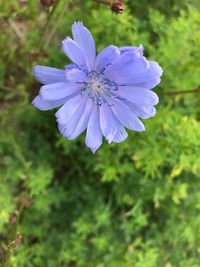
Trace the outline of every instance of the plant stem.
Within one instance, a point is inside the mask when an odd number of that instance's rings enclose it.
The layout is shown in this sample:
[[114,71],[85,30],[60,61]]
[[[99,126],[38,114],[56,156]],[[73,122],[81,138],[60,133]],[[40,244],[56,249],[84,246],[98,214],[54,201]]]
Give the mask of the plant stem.
[[52,10],[48,13],[46,20],[46,21],[43,32],[42,39],[44,39],[46,35],[47,31],[48,28],[52,18],[54,14],[56,9],[57,9],[58,3],[59,5],[60,0],[57,0],[53,6]]
[[114,5],[115,0],[95,0],[96,2],[110,6],[112,6],[113,3]]
[[8,24],[12,30],[16,35],[23,44],[25,41],[25,36],[24,34],[19,28],[15,22],[12,18],[9,18],[8,20]]
[[97,2],[108,5],[111,5],[111,1],[109,0],[96,0]]
[[196,93],[200,92],[200,87],[197,87],[197,88],[189,90],[178,91],[174,91],[161,93],[161,95],[174,96],[183,94]]
[[62,12],[60,13],[58,18],[56,19],[51,31],[48,36],[44,44],[44,49],[48,47],[49,44],[53,38],[58,28],[63,17],[69,6],[72,2],[72,0],[69,0],[62,10]]

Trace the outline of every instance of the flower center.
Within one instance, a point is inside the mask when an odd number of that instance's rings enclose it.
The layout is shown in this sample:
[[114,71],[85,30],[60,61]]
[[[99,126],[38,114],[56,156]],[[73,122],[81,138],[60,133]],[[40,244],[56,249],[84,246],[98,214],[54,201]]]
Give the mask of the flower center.
[[105,84],[103,80],[103,79],[100,78],[96,75],[92,75],[94,76],[90,77],[90,80],[87,85],[88,87],[88,91],[89,89],[91,93],[95,95],[96,94],[101,94],[105,92],[106,88]]
[[94,71],[93,71],[88,74],[89,79],[88,82],[85,83],[85,90],[88,94],[89,96],[96,104],[101,105],[102,101],[107,102],[106,100],[108,96],[109,97],[114,96],[114,90],[115,92],[118,88],[116,83],[105,78],[103,74],[98,73]]

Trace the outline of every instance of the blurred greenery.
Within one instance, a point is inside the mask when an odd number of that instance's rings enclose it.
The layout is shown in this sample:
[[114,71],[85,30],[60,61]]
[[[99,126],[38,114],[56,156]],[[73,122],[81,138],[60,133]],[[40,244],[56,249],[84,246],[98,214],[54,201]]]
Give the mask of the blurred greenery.
[[[200,107],[199,103],[200,69],[200,0],[154,0],[126,1],[126,11],[121,15],[112,14],[108,7],[91,0],[58,1],[54,4],[56,8],[42,6],[38,0],[16,0],[8,1],[0,0],[0,125],[0,267],[168,267],[200,267]],[[90,29],[95,38],[98,51],[110,44],[127,46],[143,44],[145,48],[145,55],[152,59],[157,60],[164,70],[162,82],[155,90],[160,98],[156,116],[144,122],[146,129],[145,133],[129,132],[129,137],[124,143],[107,145],[106,141],[94,156],[84,145],[84,135],[73,141],[65,140],[58,132],[54,115],[55,111],[41,112],[29,103],[38,92],[40,85],[33,78],[32,67],[37,64],[61,68],[69,62],[60,49],[60,43],[70,32],[71,24],[76,20],[81,20]],[[194,89],[194,93],[183,93]]]

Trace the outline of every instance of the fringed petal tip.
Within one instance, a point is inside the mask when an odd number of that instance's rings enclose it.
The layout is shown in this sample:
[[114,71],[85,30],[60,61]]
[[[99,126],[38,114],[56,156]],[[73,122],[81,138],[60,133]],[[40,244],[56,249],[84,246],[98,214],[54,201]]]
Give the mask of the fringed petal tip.
[[88,71],[92,71],[94,66],[96,55],[96,50],[94,40],[90,32],[82,23],[78,22],[79,23],[74,23],[72,26],[72,33],[74,41],[77,43],[82,50],[85,56],[86,63],[88,70]]
[[72,28],[77,25],[79,26],[83,26],[84,28],[83,22],[81,21],[74,21],[73,25],[72,23]]
[[139,52],[141,56],[143,56],[144,48],[144,47],[141,43],[140,46],[138,48],[138,52]]

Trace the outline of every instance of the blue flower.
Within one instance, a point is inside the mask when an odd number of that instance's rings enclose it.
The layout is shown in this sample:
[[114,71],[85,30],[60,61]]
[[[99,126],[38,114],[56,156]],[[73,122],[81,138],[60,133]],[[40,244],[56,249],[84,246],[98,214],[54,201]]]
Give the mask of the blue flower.
[[146,119],[155,115],[156,111],[154,107],[158,102],[158,98],[156,94],[150,90],[160,82],[160,78],[162,74],[162,69],[156,62],[147,60],[143,55],[143,47],[118,47],[111,45],[107,47],[96,56],[96,51],[94,41],[92,35],[82,23],[78,22],[73,24],[72,29],[73,39],[67,37],[62,43],[62,47],[65,53],[73,63],[65,66],[64,70],[42,66],[35,66],[34,71],[35,78],[44,85],[41,88],[38,96],[32,102],[34,106],[41,110],[49,110],[57,107],[62,106],[56,113],[59,130],[63,136],[71,140],[74,139],[86,130],[86,146],[90,148],[93,153],[101,146],[103,135],[108,143],[115,142],[122,142],[128,137],[125,128],[136,131],[144,131],[145,129],[143,124],[139,118]]

